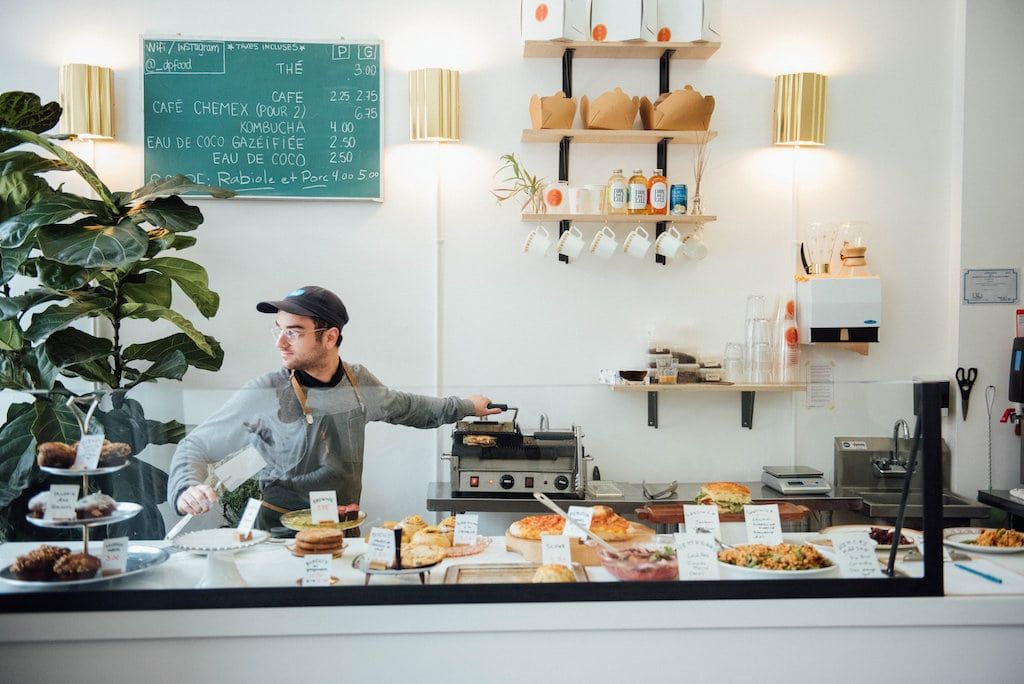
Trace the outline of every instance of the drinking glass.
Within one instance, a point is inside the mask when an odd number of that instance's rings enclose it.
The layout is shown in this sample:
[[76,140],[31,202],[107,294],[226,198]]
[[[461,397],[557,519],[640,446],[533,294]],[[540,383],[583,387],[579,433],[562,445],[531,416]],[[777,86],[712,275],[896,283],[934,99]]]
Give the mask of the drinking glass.
[[746,345],[745,347],[747,354],[745,361],[745,366],[747,370],[747,374],[749,382],[756,382],[753,377],[754,367],[754,352],[758,344],[770,345],[771,326],[768,318],[755,318],[747,321],[746,332]]
[[736,342],[726,343],[723,359],[723,369],[726,381],[736,383],[741,383],[745,380],[744,351],[744,344]]
[[749,375],[749,379],[752,384],[767,384],[771,383],[771,370],[772,366],[770,345],[765,342],[759,342],[754,344],[752,355],[752,360],[751,371]]

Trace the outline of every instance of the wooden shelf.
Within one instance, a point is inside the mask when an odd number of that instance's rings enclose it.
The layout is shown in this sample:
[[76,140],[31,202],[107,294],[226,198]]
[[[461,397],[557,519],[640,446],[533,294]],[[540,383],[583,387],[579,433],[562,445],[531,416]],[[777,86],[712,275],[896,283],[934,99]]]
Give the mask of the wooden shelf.
[[615,58],[638,59],[656,59],[661,57],[665,50],[675,50],[672,59],[684,59],[705,60],[711,57],[722,45],[718,42],[661,42],[639,41],[613,42],[578,41],[542,41],[533,40],[524,42],[523,56],[527,58],[560,58],[566,49],[573,48],[573,58]]
[[713,140],[717,135],[717,131],[663,131],[629,130],[571,129],[524,129],[521,140],[525,143],[558,143],[564,138],[571,138],[573,143],[610,144],[655,144],[666,138],[670,144],[696,144],[699,140],[699,136],[708,135],[707,140]]
[[686,383],[682,384],[653,385],[631,384],[619,384],[611,385],[611,391],[631,394],[646,393],[648,408],[648,427],[658,428],[658,394],[665,392],[683,393],[692,392],[741,393],[741,426],[752,430],[754,401],[757,392],[772,392],[779,393],[805,391],[807,386],[803,384],[738,384],[716,383]]
[[521,214],[522,222],[560,221],[565,220],[583,223],[608,223],[653,224],[661,222],[684,224],[702,224],[717,221],[717,216],[709,215],[640,215],[618,214],[573,214],[547,213],[545,214]]

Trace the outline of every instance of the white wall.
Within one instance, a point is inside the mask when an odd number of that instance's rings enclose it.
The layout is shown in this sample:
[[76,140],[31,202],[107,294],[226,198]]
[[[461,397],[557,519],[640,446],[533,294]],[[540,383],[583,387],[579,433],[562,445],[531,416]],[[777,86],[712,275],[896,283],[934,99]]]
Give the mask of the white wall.
[[[222,299],[221,314],[200,326],[223,342],[227,358],[220,374],[189,372],[185,402],[193,406],[197,391],[230,389],[275,366],[278,358],[264,331],[270,319],[253,311],[256,299],[280,296],[301,284],[319,283],[339,291],[351,313],[342,355],[365,364],[391,385],[432,393],[438,371],[444,393],[480,390],[521,407],[528,426],[544,411],[555,424],[580,423],[606,479],[757,479],[761,464],[801,462],[831,470],[833,434],[887,434],[895,417],[910,417],[909,388],[840,387],[835,411],[806,411],[802,397],[758,395],[753,432],[740,429],[738,395],[662,397],[661,430],[646,428],[644,396],[622,396],[593,385],[598,369],[633,367],[642,360],[647,325],[695,350],[720,354],[725,341],[741,339],[745,296],[754,292],[772,298],[788,286],[792,239],[792,151],[769,146],[772,78],[777,73],[808,70],[830,74],[827,147],[801,152],[800,216],[870,220],[869,264],[885,283],[882,340],[866,359],[846,352],[815,350],[809,357],[835,360],[840,381],[905,380],[920,374],[948,374],[952,350],[949,262],[956,97],[953,2],[842,2],[725,0],[723,48],[708,61],[673,61],[672,87],[690,84],[717,97],[711,158],[706,183],[706,211],[720,216],[705,232],[711,255],[705,261],[661,267],[617,257],[607,264],[585,259],[568,266],[520,255],[527,229],[512,206],[496,206],[489,193],[500,154],[515,151],[534,172],[557,176],[557,146],[521,144],[530,94],[549,94],[561,86],[559,61],[521,58],[517,1],[483,4],[472,1],[347,3],[320,1],[289,6],[276,2],[96,3],[38,2],[11,13],[0,47],[0,90],[24,89],[54,100],[58,64],[79,60],[111,66],[117,71],[117,142],[97,148],[97,166],[111,185],[121,190],[140,184],[143,163],[138,36],[143,33],[305,39],[341,36],[384,40],[385,203],[255,201],[201,202],[206,219],[199,246],[184,255],[205,264]],[[370,428],[363,505],[387,518],[422,510],[425,484],[436,477],[437,446],[449,438],[389,426]],[[406,71],[425,65],[462,69],[463,143],[441,148],[443,245],[434,240],[435,148],[408,143]],[[657,61],[576,60],[574,94],[595,96],[617,85],[635,95],[657,95]],[[613,167],[654,166],[654,146],[573,146],[571,182],[603,183]],[[690,147],[671,146],[668,175],[673,182],[690,182]],[[958,470],[968,483],[978,479],[974,461]],[[435,257],[442,255],[440,297],[435,296]],[[435,365],[436,321],[441,320],[441,364]]]

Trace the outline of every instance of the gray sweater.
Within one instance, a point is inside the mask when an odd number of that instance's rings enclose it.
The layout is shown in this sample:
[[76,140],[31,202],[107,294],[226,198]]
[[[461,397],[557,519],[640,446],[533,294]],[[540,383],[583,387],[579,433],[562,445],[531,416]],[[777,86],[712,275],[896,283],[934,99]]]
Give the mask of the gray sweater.
[[458,397],[437,398],[390,390],[362,365],[349,364],[357,383],[361,405],[347,378],[330,388],[307,388],[307,404],[312,413],[313,423],[307,424],[290,382],[290,372],[283,368],[249,382],[212,416],[194,429],[179,444],[172,459],[168,483],[168,498],[173,508],[185,488],[205,482],[208,466],[250,445],[258,449],[268,464],[258,475],[264,500],[288,510],[309,508],[308,491],[335,490],[339,504],[360,502],[365,429],[367,421],[380,421],[420,428],[435,428],[475,413],[472,402]]

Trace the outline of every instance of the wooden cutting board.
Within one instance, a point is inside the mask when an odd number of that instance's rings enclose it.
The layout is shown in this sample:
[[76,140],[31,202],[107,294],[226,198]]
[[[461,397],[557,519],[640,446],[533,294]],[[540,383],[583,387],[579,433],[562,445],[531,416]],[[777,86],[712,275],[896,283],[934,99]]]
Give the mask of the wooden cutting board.
[[[652,504],[635,510],[637,517],[653,524],[684,524],[683,504],[677,503],[675,504]],[[798,522],[807,518],[810,514],[810,509],[801,505],[784,502],[779,504],[780,522]],[[724,523],[731,522],[745,522],[744,513],[720,513],[720,522]]]
[[[505,538],[507,550],[519,554],[528,561],[534,563],[542,563],[542,548],[540,540],[528,540],[514,537],[506,530]],[[585,566],[602,565],[598,554],[600,547],[587,545],[576,539],[571,539],[570,544],[571,560]],[[632,537],[628,540],[609,543],[617,549],[625,549],[648,540],[655,534],[654,530],[638,523],[633,522],[631,526]]]

